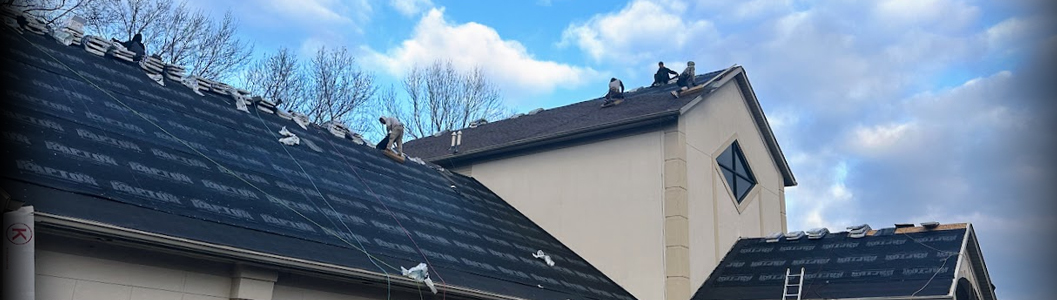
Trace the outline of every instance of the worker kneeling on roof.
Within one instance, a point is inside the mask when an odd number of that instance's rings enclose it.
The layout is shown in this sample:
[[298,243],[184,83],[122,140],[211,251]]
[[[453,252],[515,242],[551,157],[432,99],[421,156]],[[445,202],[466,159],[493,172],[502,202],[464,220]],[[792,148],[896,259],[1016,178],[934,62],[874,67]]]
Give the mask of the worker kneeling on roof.
[[624,86],[620,80],[615,78],[611,78],[609,85],[609,90],[605,98],[605,104],[608,104],[619,99],[625,99],[623,94],[624,90]]
[[397,149],[397,153],[401,156],[403,156],[402,147],[402,138],[404,130],[404,127],[402,123],[394,117],[380,117],[379,122],[385,125],[388,133],[386,137],[376,145],[376,148],[380,150],[386,150],[390,151],[395,143]]

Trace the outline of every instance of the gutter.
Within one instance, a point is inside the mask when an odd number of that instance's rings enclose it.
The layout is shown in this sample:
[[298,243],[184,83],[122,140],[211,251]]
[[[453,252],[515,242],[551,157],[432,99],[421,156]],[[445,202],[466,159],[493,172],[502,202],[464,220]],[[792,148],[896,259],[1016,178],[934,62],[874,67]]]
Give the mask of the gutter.
[[580,128],[575,130],[562,132],[520,140],[477,149],[455,155],[448,155],[431,158],[430,162],[450,168],[457,163],[482,157],[492,156],[555,144],[563,142],[582,139],[637,128],[674,122],[681,113],[677,110],[668,110],[610,123]]
[[[324,263],[238,248],[142,231],[93,221],[39,212],[35,212],[34,221],[45,227],[121,239],[137,244],[153,246],[179,251],[185,255],[188,252],[213,257],[218,257],[306,271],[345,278],[351,278],[384,283],[388,279],[391,283],[409,288],[420,286],[420,284],[402,276],[395,276],[337,265]],[[494,300],[523,300],[525,299],[512,297],[492,293],[437,283],[437,288],[457,296]]]

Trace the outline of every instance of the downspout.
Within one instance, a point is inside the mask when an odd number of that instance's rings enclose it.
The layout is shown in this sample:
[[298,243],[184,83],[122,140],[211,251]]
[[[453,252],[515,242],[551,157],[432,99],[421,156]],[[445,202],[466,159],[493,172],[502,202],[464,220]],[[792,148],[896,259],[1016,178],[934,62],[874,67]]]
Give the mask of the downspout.
[[25,206],[14,211],[4,213],[3,218],[4,237],[3,256],[3,299],[12,300],[35,300],[35,251],[33,211],[33,206]]

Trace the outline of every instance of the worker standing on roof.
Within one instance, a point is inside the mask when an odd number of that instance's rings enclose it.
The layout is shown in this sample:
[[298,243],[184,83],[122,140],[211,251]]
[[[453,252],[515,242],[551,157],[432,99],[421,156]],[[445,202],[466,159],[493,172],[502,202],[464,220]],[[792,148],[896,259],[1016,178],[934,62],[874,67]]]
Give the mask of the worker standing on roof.
[[611,78],[609,85],[609,90],[605,97],[604,105],[608,105],[620,100],[624,99],[623,93],[625,89],[622,81],[616,78]]
[[651,86],[655,87],[664,85],[668,83],[671,79],[670,75],[678,75],[680,74],[664,66],[664,62],[658,62],[658,71],[655,73],[654,78],[655,80]]
[[134,61],[140,61],[144,58],[146,50],[145,51],[145,46],[142,42],[142,35],[138,33],[133,36],[131,40],[123,42],[118,42],[127,50],[136,54],[133,58]]
[[[404,130],[404,127],[402,123],[394,117],[380,117],[379,119],[380,123],[385,125],[388,133],[385,139],[384,139],[377,145],[378,149],[391,151],[394,144],[397,146],[397,153],[401,156],[403,156],[402,147],[402,138]],[[380,148],[384,142],[384,149]]]
[[677,85],[681,88],[679,90],[673,91],[670,93],[677,98],[679,97],[679,92],[686,90],[690,87],[696,86],[695,73],[695,63],[692,61],[688,61],[686,69],[681,73],[680,73],[677,81]]

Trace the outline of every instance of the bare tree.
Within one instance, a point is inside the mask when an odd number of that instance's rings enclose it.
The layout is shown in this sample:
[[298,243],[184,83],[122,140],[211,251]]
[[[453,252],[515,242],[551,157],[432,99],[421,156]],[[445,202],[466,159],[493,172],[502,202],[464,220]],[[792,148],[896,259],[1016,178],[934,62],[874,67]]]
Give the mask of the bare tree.
[[[148,53],[160,56],[164,62],[185,66],[191,75],[218,80],[228,79],[248,63],[252,49],[251,44],[237,36],[238,23],[229,10],[218,22],[199,9],[193,9],[185,2],[175,2],[171,0],[77,0],[81,1],[95,1],[90,5],[81,5],[73,9],[73,13],[85,18],[88,33],[124,40],[130,39],[136,34],[142,34]],[[71,0],[43,0],[47,1],[73,1]]]
[[353,56],[344,47],[332,51],[322,46],[310,62],[307,72],[309,84],[306,90],[306,102],[304,106],[308,116],[312,122],[319,123],[330,121],[339,121],[349,125],[350,129],[361,132],[372,130],[371,121],[372,117],[366,113],[371,111],[375,95],[377,91],[373,75],[359,68]]
[[[191,49],[190,54],[185,60],[179,60],[175,56],[167,59],[170,63],[179,64],[188,66],[192,75],[211,79],[220,80],[228,78],[248,63],[250,55],[253,51],[253,46],[237,36],[238,25],[231,12],[227,11],[220,23],[211,23],[202,31],[188,33],[197,37],[198,41],[189,45]],[[170,18],[174,18],[180,13],[174,10],[174,14],[170,14]]]
[[142,33],[146,41],[150,41],[156,34],[147,30],[164,29],[166,26],[154,26],[169,14],[173,6],[171,0],[99,0],[93,5],[85,6],[82,13],[85,17],[87,29],[96,34],[126,40],[131,39],[136,33]]
[[467,72],[460,72],[449,62],[436,61],[427,67],[415,66],[410,69],[404,79],[404,90],[408,95],[406,103],[395,101],[387,103],[386,108],[389,113],[395,115],[405,123],[406,133],[413,138],[418,138],[442,131],[462,128],[479,119],[494,119],[502,115],[507,109],[503,107],[498,88],[488,80],[482,68],[476,67]]
[[273,101],[282,100],[280,108],[286,110],[292,109],[299,110],[303,108],[306,80],[302,65],[291,50],[284,47],[273,54],[263,57],[248,68],[243,77],[247,90],[254,94]]
[[94,4],[95,0],[5,0],[0,2],[0,6],[13,7],[41,18],[47,26],[55,26],[52,24],[61,24],[64,22],[76,12],[82,10],[86,7]]

